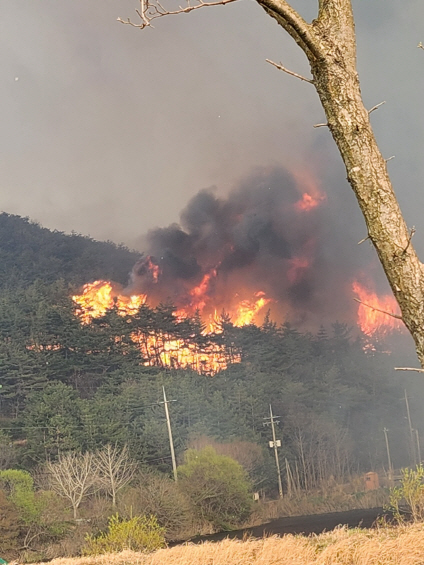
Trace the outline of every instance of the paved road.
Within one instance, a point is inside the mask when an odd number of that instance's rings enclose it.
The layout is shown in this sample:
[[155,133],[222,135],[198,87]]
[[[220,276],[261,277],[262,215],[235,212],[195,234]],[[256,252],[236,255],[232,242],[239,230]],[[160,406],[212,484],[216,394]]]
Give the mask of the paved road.
[[260,538],[264,535],[302,534],[308,535],[314,533],[318,534],[333,529],[339,525],[346,525],[351,528],[359,526],[366,528],[370,528],[378,517],[384,513],[382,508],[373,508],[314,515],[285,517],[273,521],[262,525],[240,530],[225,532],[204,536],[199,536],[190,540],[191,543],[200,543],[204,541],[219,541],[226,538],[237,539],[242,539],[246,536],[251,536]]

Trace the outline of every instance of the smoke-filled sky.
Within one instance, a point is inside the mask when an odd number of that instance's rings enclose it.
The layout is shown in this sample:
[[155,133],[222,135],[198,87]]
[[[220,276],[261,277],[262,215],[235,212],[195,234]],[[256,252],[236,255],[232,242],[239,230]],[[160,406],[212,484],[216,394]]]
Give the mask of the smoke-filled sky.
[[[255,2],[245,0],[223,7],[199,10],[191,14],[157,20],[154,28],[142,31],[117,23],[117,17],[136,18],[137,0],[2,0],[0,8],[1,183],[0,210],[27,216],[50,228],[89,235],[97,239],[109,239],[143,249],[143,234],[157,226],[165,226],[179,220],[179,213],[199,190],[216,185],[217,193],[224,196],[261,166],[311,174],[341,215],[333,218],[334,236],[352,245],[345,254],[371,253],[366,245],[356,248],[357,241],[365,236],[365,229],[345,179],[343,168],[328,131],[311,127],[324,119],[313,87],[283,73],[265,62],[267,57],[303,74],[309,73],[304,56],[282,29]],[[388,165],[409,225],[417,225],[416,243],[419,248],[423,230],[424,138],[424,52],[416,46],[424,37],[424,5],[422,0],[355,0],[354,5],[357,23],[359,67],[364,97],[369,108],[385,99],[387,103],[371,117],[384,155],[397,157]],[[313,18],[317,1],[293,0],[293,4],[307,19]]]
[[133,270],[127,294],[147,294],[149,305],[170,300],[180,309],[193,314],[198,308],[204,319],[212,319],[222,311],[228,312],[236,323],[240,323],[238,307],[243,300],[251,311],[258,298],[264,297],[268,302],[260,308],[258,322],[270,308],[272,319],[280,322],[288,321],[310,329],[336,319],[355,325],[357,316],[357,306],[353,301],[352,285],[354,281],[373,286],[374,263],[368,259],[351,253],[346,261],[346,250],[349,246],[348,232],[342,229],[340,223],[348,224],[349,218],[338,201],[331,199],[317,189],[312,177],[301,175],[293,176],[286,169],[275,167],[257,168],[249,173],[225,198],[219,197],[214,189],[199,191],[182,211],[180,223],[150,230],[145,239],[146,251],[152,255],[142,259]]

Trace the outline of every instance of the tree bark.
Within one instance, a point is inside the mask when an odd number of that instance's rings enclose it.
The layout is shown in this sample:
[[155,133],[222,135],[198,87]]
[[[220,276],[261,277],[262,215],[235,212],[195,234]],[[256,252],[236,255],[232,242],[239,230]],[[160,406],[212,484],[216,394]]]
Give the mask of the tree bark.
[[318,17],[310,24],[301,18],[285,0],[257,0],[260,5],[289,33],[306,54],[310,64],[314,84],[325,112],[328,126],[337,145],[345,165],[348,180],[355,194],[366,222],[369,237],[375,248],[387,278],[401,311],[403,321],[414,339],[420,364],[424,368],[424,269],[415,251],[387,172],[386,162],[380,152],[373,133],[368,112],[363,103],[356,66],[356,47],[355,30],[351,0],[319,0]]

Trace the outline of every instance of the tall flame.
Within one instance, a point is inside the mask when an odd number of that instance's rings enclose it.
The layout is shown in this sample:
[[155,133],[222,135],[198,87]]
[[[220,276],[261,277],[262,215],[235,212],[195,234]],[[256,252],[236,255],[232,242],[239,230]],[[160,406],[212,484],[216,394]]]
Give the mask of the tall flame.
[[403,327],[401,320],[393,316],[399,316],[399,309],[395,298],[390,294],[379,296],[374,292],[368,289],[355,280],[352,285],[353,292],[355,293],[359,302],[358,311],[358,324],[364,334],[370,337],[376,335],[385,335]]
[[78,313],[84,323],[88,323],[94,318],[102,317],[107,311],[115,306],[122,315],[135,313],[144,302],[145,304],[147,296],[145,294],[128,296],[121,294],[121,286],[107,281],[100,280],[84,285],[82,294],[73,296],[72,299],[78,306]]
[[216,268],[212,269],[203,276],[202,280],[199,285],[193,288],[189,292],[191,299],[191,306],[193,310],[197,309],[202,311],[206,305],[208,297],[207,292],[209,288],[211,280],[216,277],[217,273]]
[[[224,346],[217,344],[211,343],[201,348],[197,345],[181,339],[176,339],[164,332],[146,333],[141,332],[132,334],[132,338],[140,347],[145,365],[178,368],[190,368],[200,373],[213,374],[226,368],[228,362],[241,362],[240,354],[232,352],[230,360]],[[82,323],[89,324],[93,318],[102,317],[111,307],[116,307],[119,314],[123,316],[135,314],[140,307],[147,302],[147,294],[127,296],[122,293],[122,287],[108,281],[97,281],[84,285],[82,294],[73,296],[74,301],[78,306],[78,313]],[[241,326],[254,323],[256,315],[270,302],[263,291],[257,291],[251,300],[240,300],[230,314],[233,318],[234,326]],[[189,292],[193,300],[187,310],[179,309],[175,314],[178,320],[182,320],[191,314],[193,310],[202,311],[207,301],[207,292],[210,280],[216,275],[216,271],[212,270],[204,276],[200,284]],[[206,319],[206,328],[202,334],[207,335],[220,332],[217,313],[215,312],[213,318]],[[157,266],[152,263],[152,268]]]
[[265,293],[262,291],[257,291],[252,300],[242,300],[238,305],[234,315],[233,321],[234,325],[240,327],[246,325],[253,324],[255,320],[256,315],[264,308],[264,306],[271,302],[271,299],[266,297]]

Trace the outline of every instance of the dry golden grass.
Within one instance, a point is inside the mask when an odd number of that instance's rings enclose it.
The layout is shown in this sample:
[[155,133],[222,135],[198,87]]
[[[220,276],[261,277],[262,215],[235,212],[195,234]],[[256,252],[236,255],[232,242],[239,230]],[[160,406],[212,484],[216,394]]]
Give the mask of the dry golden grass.
[[189,544],[161,550],[149,555],[145,555],[128,551],[117,554],[92,557],[52,560],[50,565],[424,565],[424,523],[391,527],[385,527],[374,530],[366,530],[341,528],[316,536],[307,537],[288,535],[281,538],[275,536],[258,540],[226,540],[217,543],[209,542],[198,545]]

